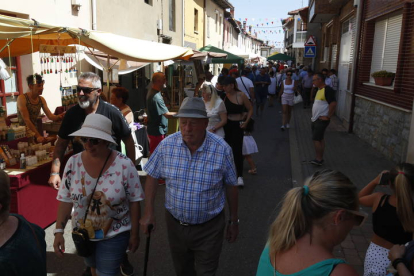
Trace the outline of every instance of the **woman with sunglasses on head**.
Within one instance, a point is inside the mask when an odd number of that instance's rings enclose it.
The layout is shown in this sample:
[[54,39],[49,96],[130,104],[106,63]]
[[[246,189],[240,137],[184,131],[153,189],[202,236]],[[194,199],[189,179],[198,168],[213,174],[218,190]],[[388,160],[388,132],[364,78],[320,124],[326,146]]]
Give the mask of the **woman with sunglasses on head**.
[[334,247],[342,242],[354,226],[359,226],[364,222],[366,215],[358,211],[358,201],[356,187],[345,175],[337,171],[325,170],[316,173],[308,179],[303,187],[297,187],[292,189],[285,195],[280,212],[276,219],[271,226],[267,244],[261,256],[256,276],[292,275],[299,276],[336,276],[340,275],[353,276],[358,275],[356,271],[342,259],[336,259],[333,254]]
[[63,234],[67,222],[71,217],[72,223],[73,235],[83,229],[87,231],[89,238],[92,242],[92,253],[84,257],[85,262],[91,269],[92,275],[118,275],[120,266],[127,249],[135,253],[139,245],[139,236],[140,202],[144,197],[138,174],[134,164],[124,155],[109,148],[109,144],[115,144],[115,140],[111,137],[112,123],[106,116],[98,114],[90,114],[86,118],[82,128],[69,136],[78,136],[84,144],[84,151],[71,157],[66,165],[57,198],[60,202],[55,231],[54,250],[58,257],[64,257],[65,241]]
[[203,101],[204,101],[208,117],[209,117],[209,123],[207,127],[207,130],[223,138],[225,137],[223,126],[227,123],[227,111],[224,103],[218,95],[214,87],[210,84],[204,83],[201,88]]
[[[405,244],[413,239],[414,225],[414,206],[413,202],[414,194],[414,165],[407,163],[401,163],[389,172],[385,171],[381,173],[364,188],[359,193],[359,201],[361,205],[372,208],[373,214],[373,228],[374,234],[366,254],[364,266],[364,275],[386,275],[386,269],[390,262],[388,258],[389,249],[395,244]],[[385,185],[389,185],[392,191],[391,195],[380,192],[373,193],[378,184]]]
[[281,130],[283,131],[290,128],[290,124],[291,114],[293,108],[294,102],[294,97],[297,90],[297,86],[298,82],[294,81],[292,78],[293,71],[289,70],[286,73],[286,78],[287,79],[283,80],[281,88],[279,94],[279,98],[281,98],[282,107],[283,111],[282,123]]

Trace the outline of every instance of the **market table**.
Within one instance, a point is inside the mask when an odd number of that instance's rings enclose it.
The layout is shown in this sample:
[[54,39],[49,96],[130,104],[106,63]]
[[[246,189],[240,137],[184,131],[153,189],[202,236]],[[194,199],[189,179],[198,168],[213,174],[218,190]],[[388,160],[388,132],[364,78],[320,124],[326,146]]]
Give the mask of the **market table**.
[[[59,202],[56,200],[57,190],[49,186],[48,182],[52,160],[49,158],[48,160],[40,162],[34,166],[28,166],[27,169],[20,169],[12,167],[4,170],[9,176],[10,180],[11,199],[10,208],[10,212],[22,215],[29,221],[38,225],[44,229],[55,222],[57,214],[57,210]],[[62,167],[63,169],[66,162],[70,155],[66,155]]]

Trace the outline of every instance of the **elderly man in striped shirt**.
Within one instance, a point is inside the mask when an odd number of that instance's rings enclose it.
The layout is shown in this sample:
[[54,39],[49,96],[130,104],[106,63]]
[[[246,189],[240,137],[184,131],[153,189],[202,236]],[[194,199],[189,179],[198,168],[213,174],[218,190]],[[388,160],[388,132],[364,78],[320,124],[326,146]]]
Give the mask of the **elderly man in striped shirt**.
[[161,142],[143,169],[148,173],[145,188],[146,197],[144,215],[140,221],[143,233],[148,233],[148,225],[155,225],[154,208],[155,195],[158,186],[157,179],[162,178],[166,180],[165,204],[166,212],[166,220],[169,242],[176,274],[180,276],[207,275],[214,275],[217,269],[226,227],[224,209],[226,197],[228,202],[230,217],[227,224],[226,237],[229,242],[234,242],[238,235],[238,200],[237,177],[231,148],[223,139],[207,131],[208,119],[204,103],[200,98],[186,98],[183,102],[178,113],[174,116],[179,118],[179,124],[181,131],[169,136]]

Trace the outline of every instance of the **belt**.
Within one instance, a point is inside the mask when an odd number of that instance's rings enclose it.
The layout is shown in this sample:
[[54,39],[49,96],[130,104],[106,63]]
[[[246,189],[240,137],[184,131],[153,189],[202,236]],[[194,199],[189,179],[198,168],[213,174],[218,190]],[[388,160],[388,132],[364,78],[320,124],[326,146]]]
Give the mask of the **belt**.
[[216,218],[220,215],[221,215],[223,211],[221,212],[214,217],[209,220],[202,223],[196,224],[192,224],[184,222],[176,218],[170,213],[171,217],[176,221],[182,226],[188,227],[189,226],[199,226],[211,221],[212,220]]

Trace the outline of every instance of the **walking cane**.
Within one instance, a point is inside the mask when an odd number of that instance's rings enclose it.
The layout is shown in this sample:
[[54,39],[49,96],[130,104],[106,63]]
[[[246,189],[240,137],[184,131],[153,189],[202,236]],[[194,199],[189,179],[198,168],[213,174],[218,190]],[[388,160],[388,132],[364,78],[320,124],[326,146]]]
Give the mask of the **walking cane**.
[[153,225],[151,224],[149,225],[148,226],[148,236],[146,240],[146,248],[144,262],[144,270],[143,275],[146,276],[147,274],[147,267],[149,255],[150,242],[150,238],[151,232],[153,228]]

